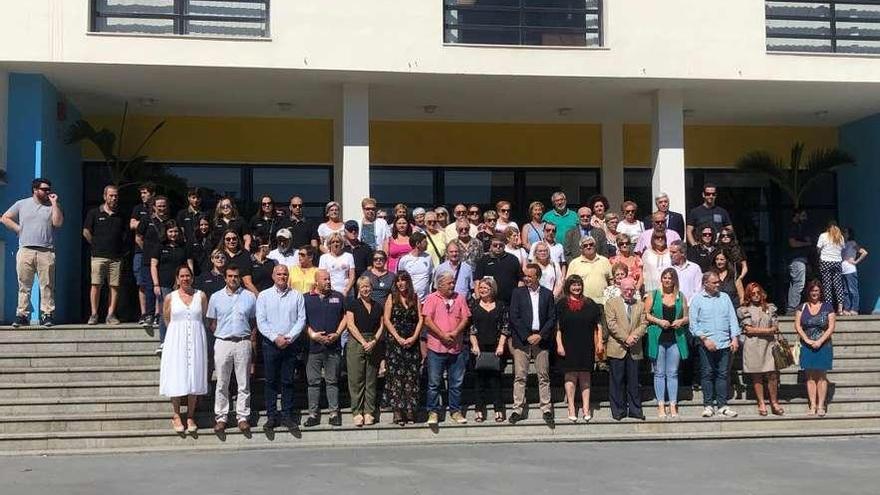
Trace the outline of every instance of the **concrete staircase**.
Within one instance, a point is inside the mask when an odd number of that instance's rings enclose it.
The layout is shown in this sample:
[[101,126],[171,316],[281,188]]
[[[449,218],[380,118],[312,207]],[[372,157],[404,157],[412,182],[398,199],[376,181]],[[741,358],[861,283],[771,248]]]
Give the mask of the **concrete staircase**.
[[[221,438],[213,433],[212,395],[206,396],[195,414],[201,433],[182,437],[170,430],[170,403],[158,395],[159,358],[154,354],[158,338],[137,326],[60,326],[49,329],[36,328],[0,329],[0,454],[80,452],[84,453],[173,449],[264,448],[275,446],[353,446],[385,444],[551,441],[669,440],[733,438],[870,435],[880,434],[880,316],[841,317],[834,339],[835,370],[829,374],[831,384],[828,414],[823,420],[807,416],[806,390],[796,368],[783,370],[781,392],[786,416],[758,417],[748,380],[736,373],[735,397],[730,403],[741,415],[735,419],[701,418],[701,394],[682,386],[679,420],[657,420],[652,400],[643,405],[648,421],[612,421],[608,408],[605,372],[594,373],[594,419],[588,424],[567,422],[560,377],[553,377],[556,428],[547,427],[534,407],[530,418],[520,424],[474,423],[471,409],[467,426],[442,422],[436,430],[420,424],[401,427],[390,424],[391,414],[384,411],[377,426],[358,428],[351,426],[350,412],[343,411],[344,427],[334,429],[325,424],[314,428],[290,431],[281,427],[269,432],[262,428],[262,378],[254,378],[252,401],[257,425],[247,437],[232,427]],[[653,394],[648,368],[644,365],[643,396],[647,401]],[[297,407],[305,409],[305,386],[302,379],[297,380]],[[511,381],[509,365],[502,387],[509,403]],[[791,319],[783,319],[783,332],[795,342]],[[530,376],[530,403],[537,402],[534,379]],[[473,393],[467,380],[464,393],[466,403],[471,403]],[[342,386],[343,403],[347,403],[347,386]]]

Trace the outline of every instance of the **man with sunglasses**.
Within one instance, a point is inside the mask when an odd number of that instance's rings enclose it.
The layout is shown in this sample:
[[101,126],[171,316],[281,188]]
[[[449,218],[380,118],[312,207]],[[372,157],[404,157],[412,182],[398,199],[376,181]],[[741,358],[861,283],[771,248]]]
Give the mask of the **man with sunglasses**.
[[[589,207],[584,206],[577,210],[577,224],[573,227],[565,234],[563,244],[564,248],[563,252],[565,257],[563,261],[570,261],[581,255],[581,241],[589,236],[597,242],[596,249],[596,253],[604,256],[608,255],[607,237],[603,229],[596,227],[592,224],[592,213]],[[548,225],[554,225],[545,223],[545,230]],[[560,239],[557,231],[556,239]],[[560,227],[556,225],[557,229]]]
[[[457,224],[457,220],[465,220],[467,223],[468,211],[467,205],[461,204],[457,204],[453,209],[453,217],[448,225],[444,229],[447,241],[450,241],[458,238],[459,234]],[[476,225],[474,225],[468,222],[468,230],[469,238],[475,238],[479,230]]]
[[32,196],[15,202],[3,215],[0,221],[10,230],[19,236],[19,249],[16,255],[16,270],[18,278],[18,302],[13,326],[27,325],[30,319],[31,307],[31,293],[35,274],[39,276],[40,290],[40,324],[46,327],[52,326],[54,316],[55,240],[56,230],[63,225],[63,213],[60,206],[58,195],[52,191],[51,181],[41,178],[37,178],[32,181]]
[[[566,264],[566,259],[563,244],[556,242],[556,235],[557,227],[554,225],[546,222],[543,227],[543,240],[549,247],[550,260],[561,265]],[[538,244],[537,242],[532,245],[529,254],[528,261],[535,262],[535,251]]]
[[[291,245],[295,247],[306,245],[308,244],[314,246],[317,250],[319,243],[319,238],[316,224],[310,220],[306,219],[304,215],[304,202],[301,197],[294,195],[289,199],[289,215],[278,223],[279,228],[285,228],[289,230],[292,236]],[[317,262],[316,258],[313,262]]]
[[[655,202],[656,210],[666,214],[666,228],[676,232],[679,236],[679,238],[683,238],[685,234],[685,223],[682,214],[669,210],[670,200],[666,192],[661,192],[655,196]],[[646,226],[650,226],[652,223],[652,215],[649,215],[642,220]]]
[[[344,239],[343,252],[350,253],[354,260],[355,275],[354,278],[356,280],[370,267],[374,250],[372,247],[359,239],[359,226],[357,222],[353,220],[349,220],[344,223]],[[353,301],[356,297],[356,289],[349,292],[349,299]]]
[[667,214],[661,211],[655,211],[651,217],[651,228],[641,233],[636,244],[634,252],[639,255],[651,246],[651,240],[654,235],[661,235],[665,236],[667,243],[667,247],[675,241],[681,240],[680,236],[673,230],[667,228]]
[[613,279],[612,269],[608,258],[597,253],[598,241],[591,236],[587,236],[580,240],[581,255],[571,260],[568,264],[567,276],[578,275],[582,278],[584,295],[591,298],[595,302],[600,305],[605,303],[604,290]]
[[509,306],[512,293],[516,287],[520,285],[523,277],[522,265],[517,257],[505,251],[506,239],[503,234],[498,233],[491,241],[489,252],[480,258],[474,271],[473,280],[477,281],[485,277],[492,277],[498,286],[497,299]]
[[390,235],[390,228],[386,219],[377,217],[377,201],[373,198],[365,198],[361,201],[362,211],[362,219],[357,221],[360,241],[371,247],[373,251],[381,249],[387,239]]
[[717,188],[715,184],[711,183],[705,183],[702,194],[704,203],[694,208],[688,213],[687,224],[687,239],[690,245],[695,245],[700,241],[694,237],[694,232],[697,226],[708,224],[712,225],[716,233],[726,226],[732,226],[732,222],[729,214],[724,208],[716,205],[717,193]]
[[716,233],[711,224],[704,224],[699,227],[699,237],[696,244],[692,244],[688,247],[687,254],[687,258],[698,265],[703,272],[709,269],[712,257],[717,248],[716,241]]

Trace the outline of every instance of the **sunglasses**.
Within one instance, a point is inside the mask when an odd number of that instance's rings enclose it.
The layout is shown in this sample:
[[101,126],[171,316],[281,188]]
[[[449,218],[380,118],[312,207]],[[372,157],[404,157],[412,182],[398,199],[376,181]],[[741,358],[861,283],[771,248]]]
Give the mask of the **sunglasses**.
[[464,215],[468,212],[465,210],[455,210],[454,213],[456,215]]
[[368,211],[375,211],[376,209],[375,207],[367,206],[368,207],[364,207],[363,210]]
[[582,247],[582,249],[595,248],[595,244],[591,243],[589,244],[584,244]]
[[290,204],[290,208],[299,208],[303,207],[303,204],[301,203],[299,204]]
[[37,189],[44,192],[50,192],[51,190],[51,188],[49,187],[41,187]]
[[711,237],[713,234],[710,232],[704,232],[700,234],[702,235],[700,236],[705,237]]
[[270,202],[262,202],[261,205],[264,206],[270,206],[274,203]]
[[427,223],[425,224],[430,225],[436,224],[439,223],[435,220],[429,220],[425,222]]
[[732,238],[732,235],[727,233],[723,233],[719,235],[721,236],[719,237],[724,238]]
[[479,211],[470,211],[469,210],[468,215],[473,216],[477,216],[479,215]]
[[715,193],[703,192],[704,196],[711,197],[716,197],[717,195],[717,193]]
[[508,208],[506,209],[501,209],[498,211],[503,212],[510,212],[510,209]]
[[501,248],[505,246],[503,245],[505,244],[493,242],[491,245],[491,247],[497,248]]
[[[231,209],[232,207],[232,206],[228,204],[224,204],[219,207],[222,209]],[[155,206],[159,207],[161,206],[158,204]],[[165,205],[160,205],[162,206],[164,206]]]
[[298,253],[298,256],[306,256],[306,253]]
[[223,239],[225,240],[223,241],[229,242],[233,241],[237,241],[238,239],[235,237],[228,237]]
[[371,260],[374,261],[386,262],[386,258],[382,257],[376,257]]
[[588,219],[591,218],[591,215],[579,215],[579,218],[584,218]]
[[629,209],[624,211],[625,214],[634,214],[636,211],[637,210]]
[[631,245],[631,243],[629,242],[621,242],[617,243],[617,246],[622,247],[627,247]]

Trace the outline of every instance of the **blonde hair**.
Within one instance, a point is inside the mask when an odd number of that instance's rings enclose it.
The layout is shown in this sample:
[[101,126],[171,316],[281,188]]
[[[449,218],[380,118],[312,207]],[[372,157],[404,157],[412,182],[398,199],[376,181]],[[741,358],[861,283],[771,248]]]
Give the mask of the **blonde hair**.
[[832,222],[829,225],[826,231],[830,241],[834,244],[839,245],[843,245],[845,241],[841,230],[837,224]]
[[359,289],[364,286],[372,287],[371,284],[370,278],[367,276],[363,275],[357,279],[356,284],[357,289]]

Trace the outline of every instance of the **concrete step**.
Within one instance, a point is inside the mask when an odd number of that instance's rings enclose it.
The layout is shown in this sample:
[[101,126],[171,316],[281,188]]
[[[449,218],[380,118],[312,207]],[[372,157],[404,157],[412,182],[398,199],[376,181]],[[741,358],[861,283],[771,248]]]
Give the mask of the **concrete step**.
[[[880,344],[880,330],[874,331],[847,331],[835,332],[832,336],[832,341],[835,346],[839,344],[849,345],[856,344]],[[798,341],[798,337],[793,332],[784,334],[787,340],[792,344]]]
[[158,328],[145,328],[135,325],[120,325],[116,326],[100,325],[93,326],[77,325],[58,325],[50,328],[36,327],[21,327],[17,329],[7,326],[0,327],[0,340],[12,341],[25,340],[47,340],[66,339],[105,338],[110,337],[117,338],[142,338],[149,337],[158,339]]
[[[0,340],[0,351],[0,355],[11,353],[75,353],[153,351],[158,345],[158,339],[148,337],[126,338],[107,337],[103,338],[90,338],[72,339],[68,338],[49,340],[51,339],[31,339]],[[4,337],[0,333],[0,339]]]
[[[170,406],[167,398],[157,396],[85,397],[0,399],[0,415],[13,417],[21,416],[70,415],[74,414],[148,412],[167,412]],[[831,393],[830,398],[835,410],[839,412],[850,412],[880,409],[880,396],[875,397],[847,398]],[[679,405],[683,415],[687,409],[702,410],[702,392],[688,393],[681,394]],[[807,400],[802,397],[786,398],[782,395],[781,401],[786,409],[794,413],[807,411]],[[754,410],[755,401],[750,397],[731,400],[731,406],[748,408],[747,412]],[[199,410],[204,414],[213,410],[213,393],[200,398]],[[593,395],[593,402],[600,408],[608,408],[607,395],[604,391],[597,391]],[[264,399],[254,394],[251,399],[252,409],[257,412],[264,411]],[[644,395],[646,412],[654,406],[656,401],[647,399],[653,394],[648,393]],[[564,402],[560,401],[554,403],[557,408],[565,408]],[[305,401],[299,400],[296,405],[305,409]],[[508,394],[504,399],[509,408],[511,398]],[[467,402],[472,409],[472,397],[468,397]],[[280,399],[276,405],[280,411]]]
[[[860,331],[875,331],[880,330],[880,315],[861,315],[857,316],[837,316],[835,330],[840,330],[847,331],[851,330]],[[784,316],[779,318],[780,328],[783,331],[794,331],[794,326],[793,317]]]
[[8,399],[41,397],[46,398],[118,396],[158,396],[159,380],[155,378],[146,380],[119,380],[111,381],[89,380],[77,382],[72,381],[64,383],[54,382],[22,382],[0,383],[0,400]]
[[122,366],[43,367],[8,367],[0,368],[0,383],[36,383],[55,382],[59,384],[70,382],[99,381],[152,380],[157,380],[159,376],[159,360],[153,356],[154,364]]
[[107,367],[120,366],[124,367],[137,366],[155,366],[161,358],[154,353],[155,347],[151,350],[94,352],[44,352],[12,353],[0,354],[0,372],[13,368],[52,368],[57,367],[66,368],[89,367]]
[[21,432],[0,434],[0,452],[9,455],[52,453],[87,453],[183,449],[192,449],[292,447],[306,447],[398,445],[433,443],[498,443],[534,441],[607,441],[684,440],[707,439],[876,435],[880,434],[880,413],[830,413],[822,419],[807,416],[716,418],[680,418],[674,421],[657,419],[613,421],[598,414],[590,424],[561,422],[550,428],[539,419],[528,419],[516,425],[490,422],[479,424],[472,421],[465,425],[457,425],[444,422],[434,429],[421,424],[400,427],[383,422],[375,426],[359,428],[348,426],[333,428],[325,424],[311,429],[289,431],[283,427],[268,432],[257,426],[247,437],[233,427],[220,437],[207,428],[195,434],[179,435],[172,431],[167,417],[163,428],[148,430]]

